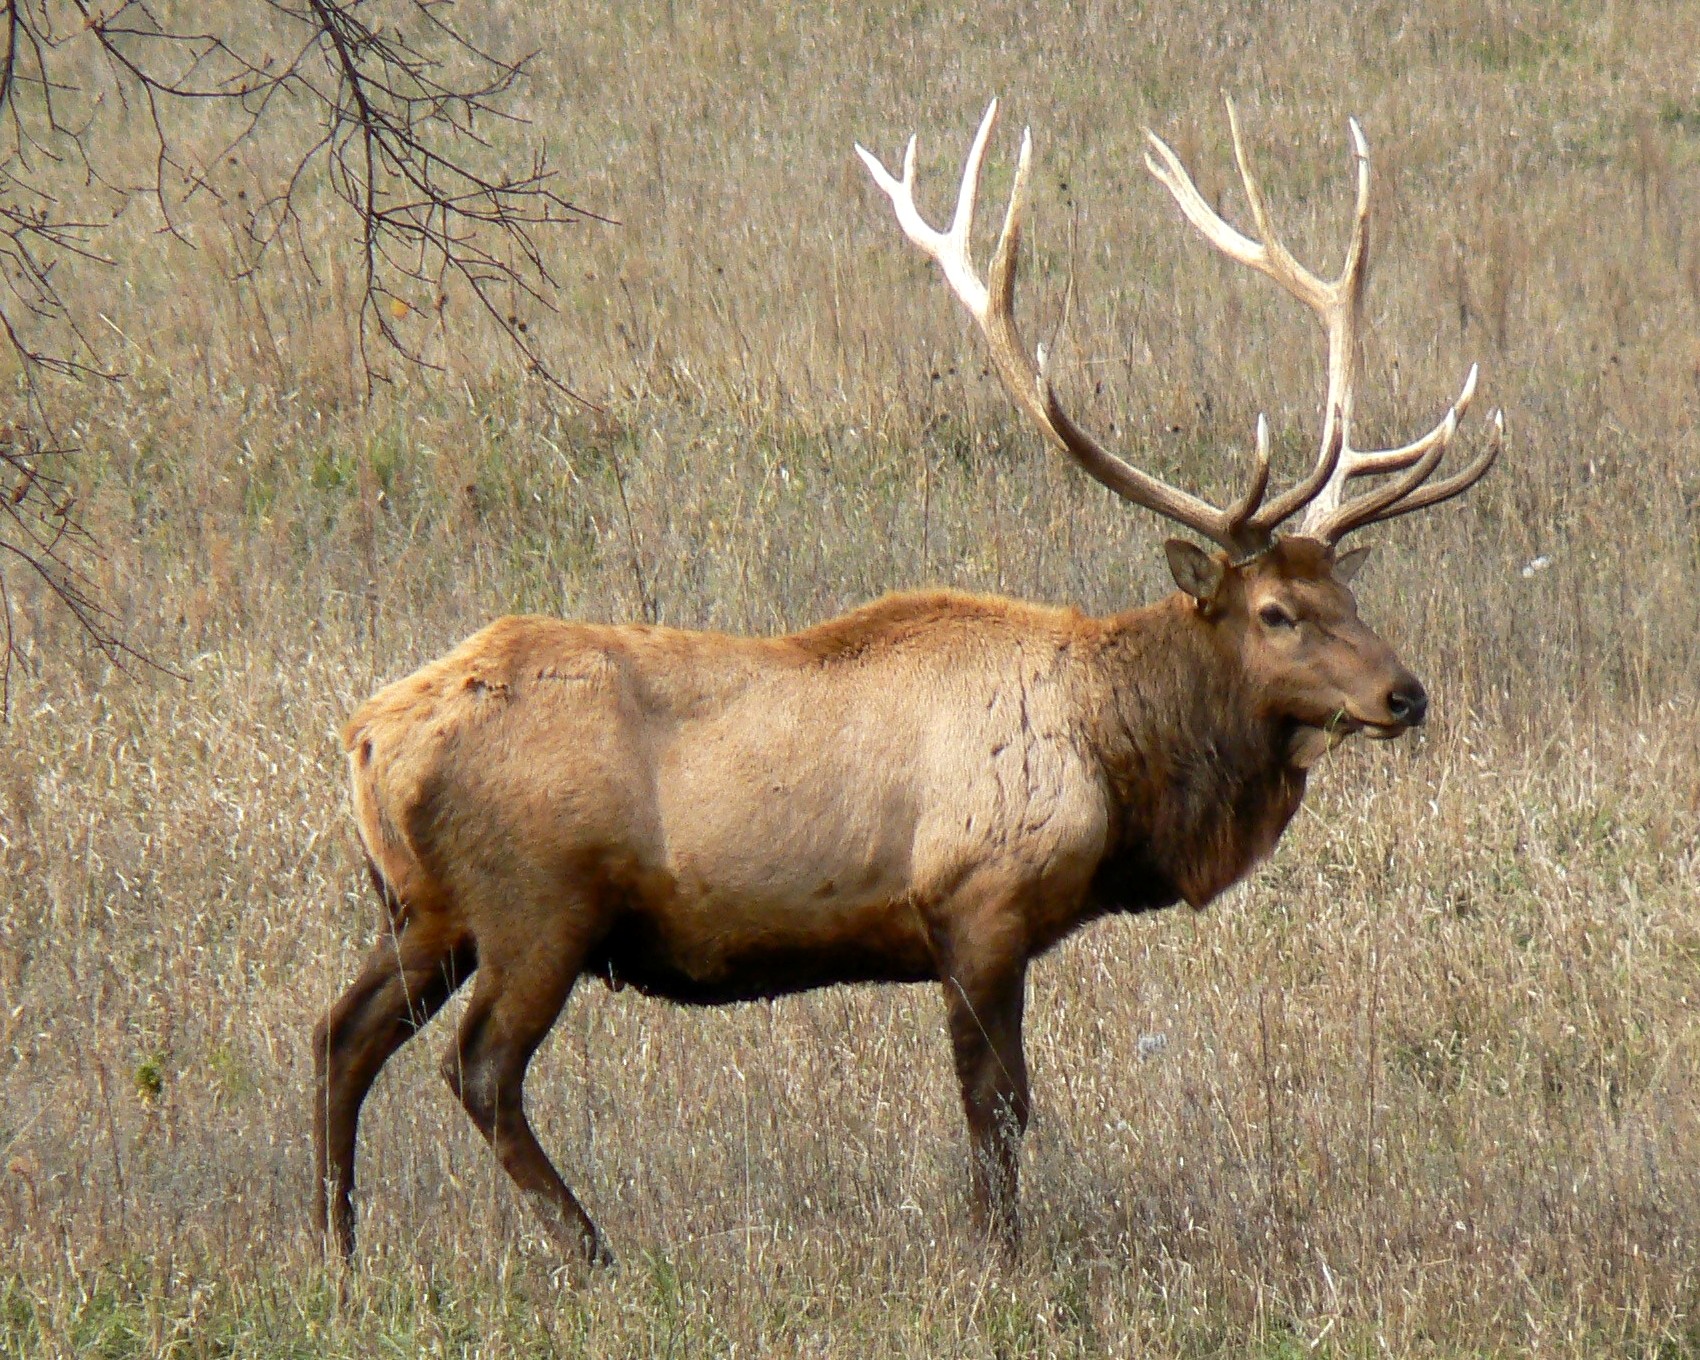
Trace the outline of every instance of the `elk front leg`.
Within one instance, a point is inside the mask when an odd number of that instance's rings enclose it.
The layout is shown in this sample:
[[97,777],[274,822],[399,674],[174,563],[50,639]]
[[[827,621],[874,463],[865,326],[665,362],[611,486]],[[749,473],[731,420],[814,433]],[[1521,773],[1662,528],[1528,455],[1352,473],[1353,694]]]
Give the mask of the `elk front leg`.
[[953,1050],[970,1137],[972,1157],[972,1204],[976,1223],[1013,1254],[1019,1248],[1020,1228],[1018,1185],[1020,1140],[1029,1120],[1029,1088],[1021,1034],[1025,984],[1025,958],[986,961],[979,967],[974,960],[962,959],[943,978]]

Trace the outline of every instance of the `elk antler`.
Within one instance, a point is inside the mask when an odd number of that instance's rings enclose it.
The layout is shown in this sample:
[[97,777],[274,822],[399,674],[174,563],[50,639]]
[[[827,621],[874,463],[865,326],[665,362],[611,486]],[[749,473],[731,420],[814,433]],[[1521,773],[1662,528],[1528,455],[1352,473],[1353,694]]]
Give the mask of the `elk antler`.
[[[1235,108],[1230,100],[1227,107],[1235,157],[1260,241],[1251,240],[1231,226],[1206,202],[1172,148],[1148,130],[1147,167],[1171,194],[1186,217],[1212,245],[1235,260],[1265,274],[1316,313],[1327,338],[1327,387],[1318,467],[1332,465],[1321,477],[1312,476],[1269,504],[1263,513],[1277,523],[1309,504],[1299,533],[1333,545],[1354,529],[1441,502],[1462,493],[1483,476],[1498,458],[1503,442],[1503,414],[1495,411],[1489,444],[1472,463],[1439,482],[1425,484],[1443,458],[1475,393],[1478,369],[1472,364],[1460,394],[1439,423],[1418,440],[1396,449],[1361,451],[1351,447],[1350,432],[1359,362],[1358,338],[1366,263],[1369,202],[1368,145],[1355,118],[1349,121],[1357,172],[1356,210],[1342,273],[1330,282],[1318,278],[1300,265],[1271,229],[1263,197],[1246,156]],[[1351,478],[1396,472],[1401,474],[1362,496],[1342,504],[1344,485]]]
[[970,237],[984,152],[999,108],[994,98],[983,117],[968,156],[951,225],[943,233],[928,226],[914,202],[916,139],[912,136],[906,148],[901,180],[889,173],[878,158],[858,144],[856,150],[880,188],[889,196],[905,234],[940,265],[952,290],[979,324],[1003,384],[1044,433],[1090,475],[1124,499],[1153,510],[1217,543],[1235,557],[1246,557],[1269,547],[1275,526],[1316,493],[1334,471],[1339,443],[1325,443],[1315,468],[1299,489],[1305,493],[1284,510],[1292,491],[1268,507],[1262,504],[1269,480],[1268,424],[1259,417],[1254,474],[1245,494],[1224,510],[1137,469],[1101,445],[1064,412],[1046,375],[1046,355],[1041,347],[1036,364],[1029,361],[1013,314],[1014,286],[1031,153],[1031,129],[1024,132],[1013,188],[987,282],[981,282],[970,257]]

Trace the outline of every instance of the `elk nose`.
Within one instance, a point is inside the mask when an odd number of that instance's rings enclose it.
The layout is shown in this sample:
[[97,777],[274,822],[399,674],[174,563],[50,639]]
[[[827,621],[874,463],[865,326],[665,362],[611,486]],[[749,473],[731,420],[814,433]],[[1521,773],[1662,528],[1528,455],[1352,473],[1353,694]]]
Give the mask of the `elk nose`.
[[1421,683],[1412,677],[1391,688],[1387,698],[1387,707],[1394,721],[1406,727],[1412,727],[1422,724],[1426,716],[1428,704],[1428,697]]

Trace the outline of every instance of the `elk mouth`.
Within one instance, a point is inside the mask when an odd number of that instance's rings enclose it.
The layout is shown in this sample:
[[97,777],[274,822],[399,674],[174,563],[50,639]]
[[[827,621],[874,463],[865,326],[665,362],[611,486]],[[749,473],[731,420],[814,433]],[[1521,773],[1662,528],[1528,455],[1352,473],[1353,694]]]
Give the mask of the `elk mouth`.
[[1376,741],[1389,741],[1397,739],[1410,730],[1410,725],[1403,723],[1389,723],[1385,724],[1363,723],[1360,729],[1367,738]]
[[1342,712],[1336,721],[1335,728],[1346,733],[1360,733],[1366,738],[1373,741],[1390,741],[1398,739],[1420,724],[1420,719],[1413,721],[1409,719],[1396,717],[1385,720],[1374,720],[1358,717]]
[[1320,722],[1296,721],[1287,732],[1287,763],[1298,769],[1309,769],[1349,738],[1360,733],[1372,740],[1387,741],[1399,738],[1410,725],[1396,721],[1378,722],[1353,716],[1342,708]]
[[1361,734],[1371,741],[1389,741],[1397,739],[1410,730],[1413,724],[1399,720],[1379,721],[1354,715],[1342,708],[1322,728],[1338,741],[1353,735]]

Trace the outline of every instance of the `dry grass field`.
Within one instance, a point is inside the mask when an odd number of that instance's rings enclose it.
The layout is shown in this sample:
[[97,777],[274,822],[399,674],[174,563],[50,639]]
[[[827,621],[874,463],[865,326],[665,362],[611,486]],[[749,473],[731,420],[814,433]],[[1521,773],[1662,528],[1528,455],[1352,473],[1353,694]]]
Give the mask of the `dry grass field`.
[[[61,281],[122,343],[128,382],[59,387],[53,400],[81,441],[85,514],[108,550],[99,581],[135,644],[182,674],[117,673],[18,577],[23,651],[0,766],[0,1354],[128,1356],[1700,1356],[1700,230],[1700,6],[1627,0],[977,5],[462,1],[460,22],[504,50],[542,52],[520,103],[578,203],[619,220],[554,237],[563,306],[524,318],[593,410],[551,394],[454,307],[407,318],[440,373],[392,372],[369,402],[352,358],[349,264],[327,210],[283,268],[231,283],[217,205],[195,206],[179,241],[139,211],[120,225],[116,266]],[[1268,410],[1286,468],[1306,458],[1321,389],[1320,345],[1293,303],[1203,248],[1141,165],[1142,128],[1158,129],[1242,221],[1220,98],[1235,96],[1279,220],[1302,257],[1334,267],[1350,207],[1346,115],[1363,120],[1379,175],[1363,432],[1381,440],[1427,428],[1475,359],[1512,432],[1507,459],[1465,502],[1379,530],[1359,598],[1434,694],[1434,719],[1417,737],[1330,756],[1275,858],[1213,908],[1099,923],[1036,964],[1028,1006],[1036,1113],[1024,1160],[1031,1235],[1020,1263],[1000,1266],[968,1228],[964,1136],[935,992],[873,987],[700,1012],[582,986],[532,1070],[538,1130],[611,1238],[621,1264],[581,1282],[557,1263],[435,1070],[458,1004],[385,1070],[363,1123],[360,1256],[353,1271],[325,1265],[309,1228],[311,1023],[348,980],[376,922],[355,851],[335,728],[358,700],[504,611],[768,632],[814,621],[887,590],[939,582],[1108,610],[1166,591],[1159,525],[1067,468],[1010,414],[965,322],[850,153],[856,139],[890,158],[919,130],[924,205],[939,215],[989,94],[1006,100],[985,198],[1002,201],[1021,123],[1036,129],[1035,223],[1022,304],[1035,337],[1058,325],[1058,385],[1136,460],[1214,495],[1242,475],[1256,411]]]

